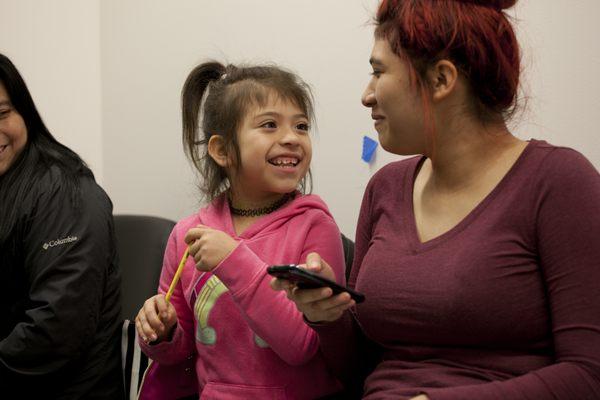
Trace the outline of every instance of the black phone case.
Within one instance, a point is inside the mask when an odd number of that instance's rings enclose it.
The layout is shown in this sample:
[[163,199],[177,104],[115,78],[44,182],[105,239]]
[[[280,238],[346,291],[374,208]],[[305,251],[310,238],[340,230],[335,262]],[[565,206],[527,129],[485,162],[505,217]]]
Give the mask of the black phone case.
[[357,303],[362,303],[365,299],[364,295],[350,288],[342,286],[335,282],[317,275],[292,264],[290,265],[277,265],[268,267],[267,272],[271,275],[278,278],[284,279],[296,284],[300,288],[312,288],[327,287],[331,288],[334,294],[337,294],[345,292],[349,293],[352,299]]

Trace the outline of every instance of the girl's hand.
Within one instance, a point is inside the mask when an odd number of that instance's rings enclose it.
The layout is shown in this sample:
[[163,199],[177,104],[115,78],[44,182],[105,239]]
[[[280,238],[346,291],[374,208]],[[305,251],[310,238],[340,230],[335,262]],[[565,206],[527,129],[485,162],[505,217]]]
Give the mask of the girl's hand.
[[237,247],[238,242],[224,232],[201,225],[197,227],[190,229],[185,236],[185,241],[189,246],[189,253],[195,260],[197,269],[203,271],[211,271]]
[[[313,322],[335,321],[341,317],[344,312],[355,304],[348,293],[342,293],[335,296],[330,288],[305,289],[300,289],[288,281],[276,278],[271,281],[271,287],[276,290],[285,290],[288,298],[295,303],[298,310],[302,312],[308,321]],[[310,271],[316,273],[328,279],[335,280],[335,274],[332,268],[316,253],[310,253],[307,257],[305,268]]]
[[411,400],[429,400],[429,399],[426,395],[422,394],[420,395],[419,395],[410,399]]
[[159,341],[169,340],[173,329],[177,321],[177,315],[174,307],[171,303],[166,301],[164,294],[158,294],[146,300],[135,319],[136,329],[138,333],[146,343]]

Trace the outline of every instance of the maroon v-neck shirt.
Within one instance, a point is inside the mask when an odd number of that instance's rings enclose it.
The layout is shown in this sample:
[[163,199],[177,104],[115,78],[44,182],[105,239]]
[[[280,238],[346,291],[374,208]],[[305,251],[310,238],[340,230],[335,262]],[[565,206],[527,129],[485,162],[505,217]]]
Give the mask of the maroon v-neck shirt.
[[432,399],[600,399],[600,174],[584,157],[575,151],[532,140],[503,179],[462,221],[445,233],[423,244],[419,241],[413,210],[412,193],[415,176],[423,157],[417,157],[390,164],[379,171],[371,180],[366,190],[358,223],[355,261],[349,284],[366,295],[367,301],[335,323],[314,326],[320,335],[322,350],[335,370],[346,379],[357,379],[354,374],[367,359],[360,351],[364,342],[374,343],[382,354],[375,353],[376,366],[365,382],[365,399],[399,399],[425,393]]

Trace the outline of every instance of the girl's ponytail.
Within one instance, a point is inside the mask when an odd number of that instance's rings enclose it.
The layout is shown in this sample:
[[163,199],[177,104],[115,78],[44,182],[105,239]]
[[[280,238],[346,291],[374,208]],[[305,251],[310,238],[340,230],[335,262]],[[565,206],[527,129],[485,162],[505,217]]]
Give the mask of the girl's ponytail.
[[200,166],[200,160],[195,149],[198,144],[202,144],[205,140],[199,139],[199,115],[202,102],[208,87],[211,82],[219,80],[225,73],[226,67],[219,62],[211,61],[202,64],[193,69],[187,78],[183,87],[181,100],[182,104],[182,115],[183,137],[184,147],[187,154],[198,169]]

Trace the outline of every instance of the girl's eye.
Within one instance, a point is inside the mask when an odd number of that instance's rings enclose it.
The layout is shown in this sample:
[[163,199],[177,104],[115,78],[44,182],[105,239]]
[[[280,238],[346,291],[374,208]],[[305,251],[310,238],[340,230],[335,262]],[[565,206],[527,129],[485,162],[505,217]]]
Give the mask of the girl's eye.
[[277,127],[276,123],[273,121],[267,121],[260,126],[263,128],[272,129],[276,129]]
[[375,70],[371,72],[370,75],[375,77],[379,77],[381,75],[381,71]]
[[303,131],[309,132],[310,128],[309,124],[305,123],[300,123],[296,125],[296,129]]

